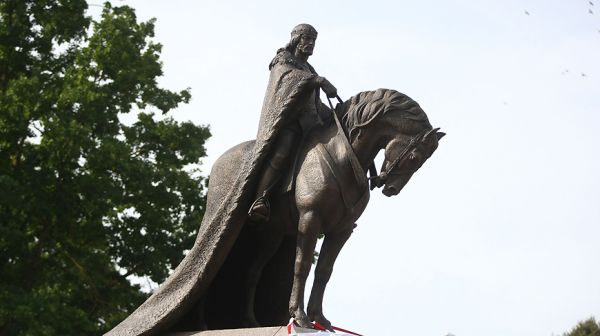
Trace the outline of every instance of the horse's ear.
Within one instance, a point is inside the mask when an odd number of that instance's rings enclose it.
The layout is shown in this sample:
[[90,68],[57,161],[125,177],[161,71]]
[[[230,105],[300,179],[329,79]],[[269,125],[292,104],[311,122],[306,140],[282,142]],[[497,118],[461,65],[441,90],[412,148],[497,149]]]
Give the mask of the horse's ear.
[[442,132],[436,132],[436,134],[438,141],[446,135],[446,133]]
[[429,130],[423,137],[421,141],[424,142],[425,142],[429,139],[427,138],[433,134],[437,134],[436,132],[441,128],[434,128],[436,129]]

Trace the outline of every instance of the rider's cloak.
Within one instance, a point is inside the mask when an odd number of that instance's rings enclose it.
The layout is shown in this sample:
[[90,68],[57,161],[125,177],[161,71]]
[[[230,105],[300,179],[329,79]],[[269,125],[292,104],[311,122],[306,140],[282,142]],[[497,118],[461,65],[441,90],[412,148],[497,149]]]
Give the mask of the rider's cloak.
[[[237,176],[221,199],[208,198],[206,211],[194,245],[186,256],[169,277],[154,293],[127,318],[106,334],[110,336],[151,335],[161,335],[183,327],[193,315],[198,320],[213,309],[211,305],[212,300],[207,300],[213,280],[226,260],[230,252],[238,242],[238,237],[247,221],[247,212],[255,197],[255,189],[263,166],[279,131],[289,123],[296,119],[314,96],[316,85],[316,74],[312,71],[307,71],[296,64],[294,59],[288,51],[280,50],[270,65],[270,77],[262,108],[259,127],[254,148],[250,155],[243,155],[246,159],[236,165],[239,169]],[[273,281],[282,281],[274,277]],[[261,286],[268,288],[269,284]],[[240,280],[236,283],[241,286]]]

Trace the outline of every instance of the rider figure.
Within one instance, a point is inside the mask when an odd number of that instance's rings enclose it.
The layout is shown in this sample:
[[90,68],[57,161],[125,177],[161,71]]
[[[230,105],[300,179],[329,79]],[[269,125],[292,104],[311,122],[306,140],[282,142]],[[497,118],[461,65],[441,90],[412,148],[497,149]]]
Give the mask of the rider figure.
[[283,175],[287,167],[292,164],[293,156],[304,135],[314,126],[322,123],[323,119],[328,119],[332,112],[320,101],[319,90],[323,89],[327,96],[332,98],[337,96],[337,90],[326,78],[317,75],[316,71],[307,61],[312,54],[317,36],[317,32],[311,25],[305,24],[295,26],[291,33],[291,40],[284,48],[280,48],[269,66],[271,76],[261,117],[260,134],[261,128],[266,126],[264,120],[270,120],[264,115],[277,108],[267,105],[276,105],[280,99],[268,99],[276,89],[282,91],[288,84],[290,91],[300,91],[295,93],[302,97],[298,100],[290,113],[282,113],[283,122],[279,124],[280,129],[276,130],[274,143],[261,170],[261,175],[257,187],[256,198],[249,211],[250,220],[257,222],[263,222],[268,221],[270,213],[269,194],[273,187]]

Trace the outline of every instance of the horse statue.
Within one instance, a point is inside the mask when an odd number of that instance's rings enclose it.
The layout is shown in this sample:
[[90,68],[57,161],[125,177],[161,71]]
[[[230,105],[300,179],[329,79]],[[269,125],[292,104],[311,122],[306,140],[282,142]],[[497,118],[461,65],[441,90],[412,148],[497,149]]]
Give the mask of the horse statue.
[[[354,229],[356,221],[364,210],[369,200],[369,189],[366,172],[380,150],[385,148],[385,159],[381,168],[382,174],[373,179],[373,186],[383,186],[383,195],[390,196],[398,194],[414,174],[438,147],[438,140],[445,134],[432,128],[426,115],[417,103],[407,96],[396,91],[380,90],[359,93],[348,101],[337,106],[335,121],[324,127],[318,128],[308,135],[298,156],[298,164],[294,190],[274,197],[272,203],[273,213],[268,223],[259,229],[264,233],[256,237],[257,257],[252,260],[246,280],[245,321],[248,326],[258,326],[254,311],[255,290],[263,268],[276,252],[285,236],[296,236],[296,250],[293,282],[289,303],[289,313],[303,327],[310,327],[313,320],[331,330],[331,324],[323,314],[322,302],[326,285],[331,275],[336,257]],[[228,190],[228,182],[234,180],[235,168],[229,163],[242,161],[245,154],[252,150],[255,141],[248,141],[233,147],[217,160],[211,172],[208,193],[208,204],[222,196],[222,192]],[[321,233],[325,236],[319,255],[307,312],[304,308],[305,283],[310,270],[317,239]]]
[[[231,148],[214,163],[210,176],[205,217],[209,224],[202,225],[195,245],[171,276],[155,293],[126,320],[107,335],[153,335],[168,331],[198,330],[280,325],[285,324],[291,315],[302,327],[311,327],[314,320],[332,331],[332,325],[323,313],[323,296],[339,252],[352,233],[369,200],[370,189],[383,186],[382,193],[389,197],[399,193],[414,174],[438,147],[438,142],[445,134],[432,127],[420,106],[408,96],[393,90],[379,89],[374,91],[362,92],[337,105],[329,123],[314,129],[306,136],[296,157],[296,164],[279,192],[273,192],[271,198],[271,215],[268,223],[252,224],[245,214],[254,195],[250,192],[244,200],[232,205],[222,203],[243,184],[238,177],[254,146],[254,141],[248,141]],[[324,238],[316,265],[314,282],[306,310],[304,303],[305,284],[314,259],[316,242],[322,234]],[[381,149],[386,152],[380,175],[367,178],[367,173]],[[240,219],[227,227],[212,225],[219,217]]]

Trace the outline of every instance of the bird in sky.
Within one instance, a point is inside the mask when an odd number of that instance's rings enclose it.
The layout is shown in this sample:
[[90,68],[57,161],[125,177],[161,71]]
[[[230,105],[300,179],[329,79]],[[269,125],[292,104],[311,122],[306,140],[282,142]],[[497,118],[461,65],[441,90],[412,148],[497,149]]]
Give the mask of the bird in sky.
[[592,9],[590,9],[587,11],[591,14],[593,14],[593,13]]
[[530,15],[530,13],[526,10],[523,12],[527,15]]
[[591,1],[589,1],[589,4],[592,6],[594,6],[594,3]]

